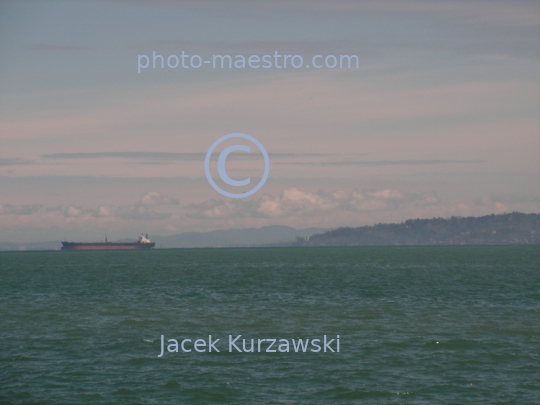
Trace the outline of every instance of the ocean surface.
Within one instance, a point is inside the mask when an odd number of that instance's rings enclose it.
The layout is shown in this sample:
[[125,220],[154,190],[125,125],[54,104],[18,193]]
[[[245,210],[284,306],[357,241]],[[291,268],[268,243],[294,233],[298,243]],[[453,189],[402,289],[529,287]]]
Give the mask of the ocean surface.
[[[144,251],[74,252],[0,252],[0,404],[450,404],[540,404],[540,246],[411,247],[179,249]],[[319,339],[340,337],[340,352],[306,350],[266,353],[264,341],[260,353],[228,352],[228,336],[253,339]],[[217,352],[185,352],[161,352],[161,334],[167,339],[220,339]]]

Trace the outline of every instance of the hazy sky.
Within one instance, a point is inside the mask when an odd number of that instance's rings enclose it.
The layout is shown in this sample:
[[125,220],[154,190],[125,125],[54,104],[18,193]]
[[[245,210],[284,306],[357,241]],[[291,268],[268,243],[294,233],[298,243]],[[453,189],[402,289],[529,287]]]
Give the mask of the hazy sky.
[[[92,240],[136,237],[141,231],[156,235],[280,224],[298,228],[352,226],[419,218],[479,215],[512,211],[540,212],[540,2],[536,1],[422,1],[418,0],[374,1],[44,1],[0,1],[0,242],[22,242],[61,239]],[[244,199],[230,199],[215,192],[204,175],[204,157],[212,142],[229,133],[246,133],[261,141],[270,156],[270,176],[260,191]],[[138,70],[138,55],[181,55],[182,51],[211,61],[214,54],[245,55],[301,55],[305,64],[300,68],[212,68],[211,64],[186,68],[150,68]],[[257,183],[265,166],[256,147],[251,154],[233,152],[226,163],[229,176],[239,180],[249,176]],[[358,55],[359,68],[306,68],[314,55]],[[210,165],[218,182],[216,153]]]

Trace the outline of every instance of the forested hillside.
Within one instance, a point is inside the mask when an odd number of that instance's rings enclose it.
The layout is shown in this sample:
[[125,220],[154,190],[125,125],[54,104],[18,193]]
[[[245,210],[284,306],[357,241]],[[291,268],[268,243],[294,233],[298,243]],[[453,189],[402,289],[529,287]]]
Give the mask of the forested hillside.
[[540,244],[540,214],[526,214],[514,212],[514,213],[476,217],[460,217],[424,219],[412,219],[399,224],[381,224],[352,228],[341,228],[314,235],[308,238],[297,238],[296,246],[322,246],[399,245],[440,245],[495,244]]

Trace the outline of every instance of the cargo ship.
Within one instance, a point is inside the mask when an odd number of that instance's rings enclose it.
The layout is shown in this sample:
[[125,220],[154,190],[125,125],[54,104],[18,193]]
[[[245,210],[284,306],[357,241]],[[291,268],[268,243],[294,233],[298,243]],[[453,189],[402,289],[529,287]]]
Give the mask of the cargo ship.
[[104,242],[87,243],[73,242],[66,242],[68,241],[61,242],[62,246],[61,250],[122,250],[145,249],[149,249],[154,247],[155,243],[151,242],[148,238],[148,234],[146,234],[146,238],[142,233],[137,242],[127,242],[129,243],[121,242],[108,242],[106,237]]

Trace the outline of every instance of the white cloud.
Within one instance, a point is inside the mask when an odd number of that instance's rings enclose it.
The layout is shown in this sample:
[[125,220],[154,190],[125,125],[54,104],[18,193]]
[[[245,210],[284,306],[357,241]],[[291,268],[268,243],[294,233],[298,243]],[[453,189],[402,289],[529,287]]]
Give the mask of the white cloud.
[[107,217],[112,215],[113,214],[113,210],[109,207],[105,206],[101,206],[97,209],[96,216],[101,217]]
[[172,214],[168,213],[157,213],[150,208],[154,206],[173,205],[177,205],[179,201],[160,193],[151,191],[143,194],[139,202],[130,205],[116,206],[108,206],[104,205],[100,206],[96,209],[92,209],[74,206],[61,207],[56,207],[47,209],[48,212],[55,213],[66,218],[104,218],[126,220],[126,221],[133,220],[161,220],[170,218]]
[[142,195],[138,205],[147,206],[170,205],[175,205],[179,204],[179,201],[157,192],[150,191]]
[[18,205],[4,204],[0,204],[0,215],[30,215],[38,211],[43,206],[38,204],[30,205]]
[[71,206],[68,206],[64,212],[64,216],[72,218],[73,217],[80,217],[84,215],[85,214],[85,210],[83,210],[83,209]]
[[329,192],[319,191],[315,193],[306,192],[295,188],[290,188],[282,191],[280,195],[276,197],[265,195],[256,200],[245,201],[241,200],[208,200],[201,204],[190,204],[186,208],[196,210],[187,217],[205,219],[223,219],[245,217],[272,218],[297,217],[330,214],[342,211],[348,212],[375,211],[389,211],[398,210],[410,206],[425,207],[431,205],[438,205],[440,201],[437,195],[432,192],[421,194],[408,193],[398,190],[391,189],[375,190],[355,190],[351,192]]

